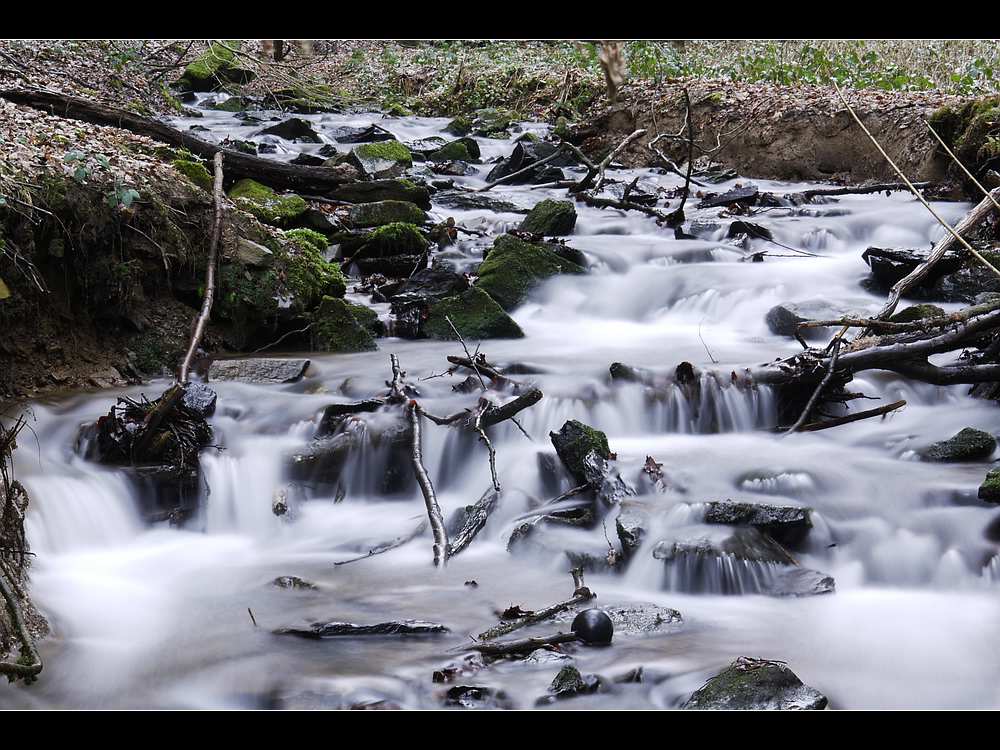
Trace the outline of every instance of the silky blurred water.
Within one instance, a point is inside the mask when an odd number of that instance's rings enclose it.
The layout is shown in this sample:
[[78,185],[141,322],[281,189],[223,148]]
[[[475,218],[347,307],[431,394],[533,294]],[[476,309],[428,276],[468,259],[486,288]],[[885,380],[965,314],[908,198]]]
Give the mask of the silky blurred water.
[[[270,511],[275,490],[284,485],[285,456],[306,447],[323,406],[384,390],[391,353],[396,353],[427,410],[444,415],[474,404],[476,396],[451,391],[462,375],[433,378],[461,348],[452,343],[382,339],[377,352],[349,355],[307,354],[313,363],[303,384],[261,386],[216,382],[220,409],[212,420],[220,450],[206,450],[201,462],[208,493],[199,516],[182,529],[144,522],[137,490],[119,473],[75,458],[72,449],[78,426],[107,412],[118,392],[91,393],[33,404],[36,443],[28,437],[16,457],[16,472],[32,496],[27,532],[34,552],[33,597],[52,624],[53,636],[40,644],[45,670],[33,686],[0,687],[0,707],[312,707],[383,698],[409,707],[438,707],[443,686],[431,684],[431,672],[456,658],[450,651],[495,621],[495,608],[545,606],[572,593],[564,555],[510,555],[504,545],[516,518],[553,494],[539,470],[538,454],[552,454],[548,432],[575,418],[606,431],[623,477],[636,480],[647,455],[662,463],[669,490],[639,498],[656,511],[652,533],[625,574],[586,577],[600,603],[649,602],[681,610],[684,628],[658,637],[619,637],[609,649],[580,649],[573,656],[582,671],[616,676],[639,664],[662,679],[568,702],[555,707],[671,707],[739,654],[781,660],[838,708],[997,708],[1000,622],[996,546],[982,535],[996,511],[974,498],[986,466],[919,463],[911,451],[969,426],[999,432],[1000,414],[993,404],[969,399],[963,387],[932,387],[882,373],[864,373],[851,387],[884,402],[905,398],[909,405],[890,417],[782,439],[767,430],[776,424],[776,406],[770,390],[739,391],[703,377],[700,403],[692,404],[679,389],[652,403],[639,385],[612,386],[607,367],[615,360],[667,373],[682,361],[722,373],[796,352],[798,343],[770,334],[763,316],[779,302],[817,299],[860,312],[875,312],[883,300],[858,286],[868,273],[860,254],[867,246],[927,246],[941,233],[924,209],[904,194],[844,197],[834,204],[764,211],[753,218],[784,244],[822,255],[739,262],[745,251],[727,244],[717,210],[687,210],[691,218],[719,221],[720,231],[701,240],[680,240],[644,216],[577,206],[579,221],[569,244],[587,254],[592,273],[547,281],[514,315],[526,339],[481,342],[491,362],[530,364],[545,398],[520,419],[531,440],[507,422],[492,431],[504,492],[499,509],[471,547],[442,571],[432,569],[429,535],[383,556],[336,568],[332,563],[409,531],[425,514],[418,494],[390,500],[376,496],[385,458],[372,448],[354,463],[343,502],[321,492],[280,519]],[[699,503],[724,498],[811,506],[815,525],[799,561],[836,578],[837,593],[804,599],[677,593],[650,552],[659,535],[697,521]],[[446,512],[475,501],[491,483],[485,448],[469,437],[427,424],[424,457]],[[370,622],[409,618],[441,621],[452,630],[446,637],[306,640],[271,635],[271,628],[320,620]],[[505,664],[466,679],[467,684],[502,686],[520,707],[532,706],[562,664]],[[377,123],[405,141],[441,134],[443,119],[308,115],[322,136],[331,127]],[[520,215],[436,208],[430,213],[497,234],[520,220]],[[250,137],[261,125],[246,126],[226,113],[204,110],[204,118],[175,123],[210,127],[209,138]],[[505,185],[491,194],[525,207],[560,192]],[[650,189],[678,185],[678,179],[643,169],[612,173]],[[316,582],[317,591],[282,591],[269,583],[284,574]],[[582,548],[607,547],[600,529],[565,531]],[[511,140],[480,139],[484,160],[511,152]],[[278,141],[280,160],[319,149]],[[481,256],[483,242],[462,240],[458,248],[471,262]],[[756,181],[758,188],[782,193],[809,187]],[[966,205],[935,206],[950,221],[963,215]],[[154,397],[168,384],[163,381],[128,390]],[[458,183],[482,185],[488,163]],[[790,255],[755,239],[751,249]],[[687,262],[691,250],[706,251],[710,260]]]

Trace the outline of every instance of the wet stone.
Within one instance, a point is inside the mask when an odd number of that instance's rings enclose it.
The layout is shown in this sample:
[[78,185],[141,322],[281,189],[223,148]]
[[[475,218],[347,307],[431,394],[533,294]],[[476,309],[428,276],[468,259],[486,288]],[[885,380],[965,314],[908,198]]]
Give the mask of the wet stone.
[[740,656],[726,669],[711,679],[682,704],[681,708],[691,710],[823,710],[827,705],[827,698],[816,690],[803,684],[799,678],[783,663]]
[[209,369],[209,381],[232,381],[262,384],[275,384],[296,382],[303,377],[310,364],[310,360],[303,359],[250,358],[244,359],[214,360]]

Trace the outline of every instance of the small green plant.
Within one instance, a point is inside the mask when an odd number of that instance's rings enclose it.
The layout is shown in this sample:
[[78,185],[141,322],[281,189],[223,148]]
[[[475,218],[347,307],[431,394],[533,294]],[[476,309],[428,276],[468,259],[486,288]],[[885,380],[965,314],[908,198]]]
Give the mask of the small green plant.
[[[93,176],[96,170],[101,170],[110,173],[112,169],[110,161],[104,154],[95,154],[91,155],[81,151],[74,150],[69,152],[64,157],[62,161],[73,168],[72,178],[82,185],[86,184]],[[106,202],[111,208],[128,209],[140,197],[138,191],[124,184],[120,177],[114,176],[113,188],[106,193]]]

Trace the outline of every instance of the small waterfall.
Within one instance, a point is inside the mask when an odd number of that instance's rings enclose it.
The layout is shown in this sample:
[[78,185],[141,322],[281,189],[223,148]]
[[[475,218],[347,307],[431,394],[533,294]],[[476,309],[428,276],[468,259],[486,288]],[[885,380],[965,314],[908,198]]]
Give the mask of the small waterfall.
[[664,563],[665,571],[662,585],[666,590],[686,593],[728,595],[740,595],[764,593],[770,588],[778,572],[787,567],[775,563],[745,560],[729,553],[716,554],[708,552],[681,554],[677,559]]

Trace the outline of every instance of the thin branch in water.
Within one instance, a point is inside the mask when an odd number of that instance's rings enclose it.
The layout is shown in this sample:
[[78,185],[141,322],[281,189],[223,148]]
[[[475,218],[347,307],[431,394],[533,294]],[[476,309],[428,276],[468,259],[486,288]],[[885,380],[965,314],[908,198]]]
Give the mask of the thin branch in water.
[[421,445],[421,415],[415,400],[406,405],[406,413],[410,422],[412,436],[411,455],[411,460],[415,476],[420,487],[425,503],[434,541],[433,548],[433,560],[435,567],[441,567],[446,563],[448,544],[448,538],[442,515],[431,480],[423,463]]

